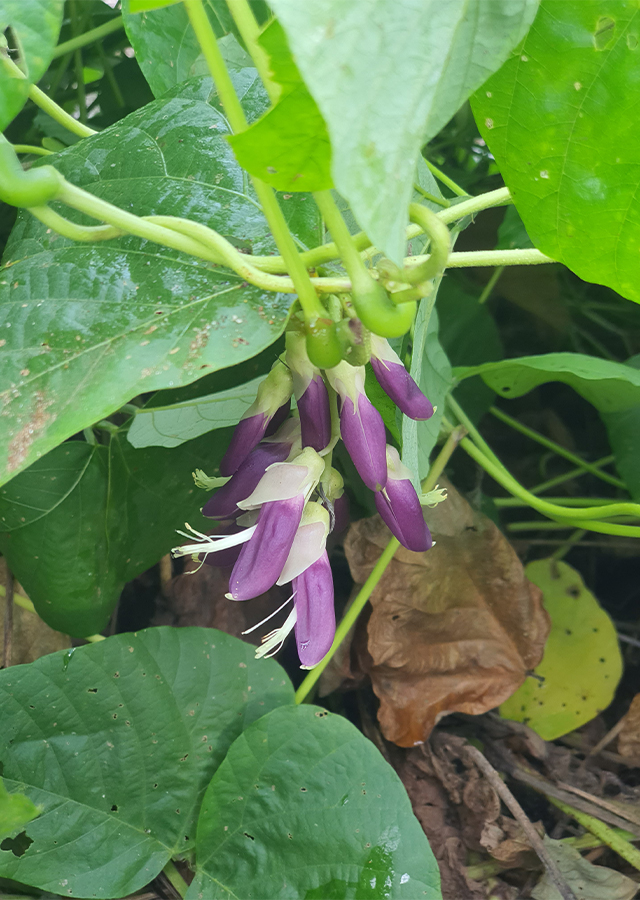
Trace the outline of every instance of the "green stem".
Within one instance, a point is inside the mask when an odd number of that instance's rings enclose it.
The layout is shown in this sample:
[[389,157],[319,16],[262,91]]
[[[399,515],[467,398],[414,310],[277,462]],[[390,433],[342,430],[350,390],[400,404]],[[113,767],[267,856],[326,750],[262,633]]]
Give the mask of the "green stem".
[[103,67],[106,78],[110,86],[116,102],[121,109],[124,109],[125,103],[123,96],[114,74],[113,67],[104,50],[102,41],[98,41],[96,45]]
[[[543,492],[582,475],[587,474],[585,470],[581,466],[553,478],[545,481],[530,490],[534,494],[539,494]],[[615,455],[609,455],[598,460],[592,464],[595,468],[600,468],[610,464],[615,461]]]
[[124,26],[124,21],[121,15],[103,24],[73,38],[56,46],[51,59],[55,59],[101,39],[123,28]]
[[468,192],[467,192],[426,158],[425,157],[425,162],[428,168],[435,177],[443,184],[450,188],[450,190],[458,196],[465,197],[469,196]]
[[489,280],[485,286],[478,300],[478,305],[483,305],[487,300],[491,294],[496,284],[503,272],[505,267],[503,266],[498,266],[492,274]]
[[258,40],[260,29],[252,10],[247,0],[227,0],[227,4],[239,32],[252,59],[269,97],[272,103],[277,102],[280,92],[280,88],[272,79],[268,54],[264,50]]
[[640,505],[631,503],[620,503],[599,507],[585,508],[575,511],[569,508],[547,502],[529,492],[500,465],[495,465],[468,437],[460,441],[460,446],[501,485],[512,494],[527,501],[528,505],[555,521],[574,527],[579,527],[600,533],[634,537],[640,537],[640,527],[600,521],[596,521],[600,516],[605,517],[624,515],[636,517],[640,516]]
[[33,145],[18,144],[14,144],[13,148],[16,153],[26,153],[43,156],[53,155],[53,151],[48,150],[44,148]]
[[632,845],[620,832],[611,828],[601,821],[554,798],[548,797],[549,801],[566,815],[570,816],[592,834],[613,850],[623,859],[636,869],[640,871],[640,850]]
[[313,196],[317,205],[338,249],[343,264],[354,286],[360,285],[363,290],[367,290],[372,280],[371,275],[364,263],[349,231],[345,221],[336,204],[330,190],[314,192]]
[[[572,507],[580,507],[590,505],[608,505],[612,502],[610,498],[571,497],[545,497],[546,500],[553,503],[564,503],[564,505]],[[500,508],[518,508],[530,505],[517,498],[493,498],[494,504]],[[535,491],[530,492],[535,494]]]
[[[61,107],[52,100],[34,84],[30,84],[28,94],[29,98],[40,108],[69,131],[81,137],[91,136],[97,132],[77,120],[64,111]],[[11,77],[24,79],[25,75],[15,63],[7,57],[1,57],[0,62],[9,73]]]
[[[276,243],[295,286],[299,301],[307,320],[311,323],[326,314],[319,300],[309,274],[300,257],[281,209],[271,188],[260,180],[252,177],[253,186]],[[184,0],[184,6],[208,66],[233,132],[243,131],[247,126],[245,115],[218,47],[216,38],[203,6],[201,0]]]
[[552,553],[551,558],[557,561],[563,559],[571,550],[575,545],[579,543],[586,534],[586,531],[582,529],[577,529],[569,536],[565,542]]
[[[82,51],[81,46],[77,46],[73,53],[74,57],[74,64],[77,88],[77,92],[79,112],[79,118],[81,122],[86,124],[87,118],[86,93],[84,81],[84,77]],[[71,0],[70,5],[72,25],[74,36],[78,36],[81,31],[77,6],[77,0]]]
[[451,204],[449,201],[441,197],[437,197],[423,189],[418,183],[414,182],[413,189],[425,199],[443,208],[449,208]]
[[472,197],[438,213],[439,218],[447,224],[460,219],[468,215],[473,215],[485,209],[514,203],[507,187],[504,187]]
[[563,524],[555,521],[536,520],[512,523],[508,523],[505,529],[511,532],[536,531],[556,531],[569,530],[574,527],[572,523]]
[[165,875],[179,895],[183,898],[185,897],[188,890],[188,885],[177,869],[174,863],[170,860],[166,864],[163,869]]
[[[450,253],[446,268],[487,267],[548,264],[558,262],[535,249],[515,249],[509,250],[463,251]],[[427,255],[408,257],[404,264],[420,264],[428,259]]]
[[[367,579],[337,628],[333,644],[322,661],[309,672],[296,692],[295,699],[298,704],[303,702],[319,679],[322,673],[356,621],[360,613],[376,587],[400,544],[394,536],[386,546]],[[453,431],[432,465],[428,474],[423,483],[423,492],[432,490],[460,440],[460,432]]]
[[[440,275],[445,269],[451,249],[451,236],[448,228],[434,212],[427,207],[416,203],[411,203],[409,207],[409,216],[412,223],[419,226],[422,232],[427,235],[430,241],[430,255],[419,257],[422,261],[416,265],[401,269],[386,259],[377,269],[382,272],[386,270],[387,279],[412,285],[421,285]],[[404,302],[399,298],[394,296],[394,302]]]
[[522,434],[573,463],[593,475],[610,484],[626,491],[626,486],[621,480],[599,470],[595,465],[585,462],[577,455],[525,425],[493,405],[489,410],[492,415]]

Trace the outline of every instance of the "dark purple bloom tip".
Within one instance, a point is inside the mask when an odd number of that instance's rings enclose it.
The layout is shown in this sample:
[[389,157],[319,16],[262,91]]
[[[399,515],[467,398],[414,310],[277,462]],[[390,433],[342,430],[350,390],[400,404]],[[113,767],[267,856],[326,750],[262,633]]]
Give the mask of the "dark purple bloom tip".
[[356,412],[353,401],[347,395],[342,402],[340,413],[340,426],[342,439],[365,485],[374,491],[380,491],[387,482],[386,440],[385,428],[381,415],[364,394],[358,394],[358,407]]
[[256,530],[248,542],[244,544],[230,578],[230,592],[233,600],[249,600],[267,591],[275,584],[281,573],[288,556],[301,519],[305,503],[304,495],[300,494],[291,499],[266,502],[261,507]]
[[430,418],[434,412],[433,406],[401,363],[388,360],[382,360],[372,356],[371,363],[378,382],[385,392],[404,414],[415,420],[425,420]]
[[268,437],[272,436],[284,422],[290,414],[291,409],[290,400],[287,400],[284,404],[280,406],[271,419],[268,424],[265,432],[265,436]]
[[332,574],[326,551],[321,557],[293,581],[294,599],[296,613],[295,636],[301,665],[305,667],[313,667],[321,661],[331,647],[335,634],[334,592]]
[[254,491],[268,466],[274,463],[285,461],[291,449],[291,443],[276,443],[266,442],[260,444],[254,449],[239,467],[228,483],[219,488],[216,492],[207,502],[202,510],[203,515],[210,518],[219,519],[232,518],[240,514],[241,510],[237,506],[238,502],[245,499]]
[[315,375],[302,395],[297,401],[300,419],[302,442],[303,447],[309,446],[318,452],[322,451],[329,443],[331,438],[331,421],[328,392],[324,380],[321,375]]
[[389,478],[385,490],[375,493],[375,504],[378,512],[385,523],[395,537],[408,549],[415,552],[424,552],[432,547],[432,537],[424,519],[422,508],[415,490],[413,486],[409,480],[398,480]]
[[235,429],[230,443],[220,463],[220,473],[224,476],[230,476],[234,474],[250,453],[263,438],[271,417],[261,412],[244,419],[241,419]]
[[333,533],[338,534],[345,530],[349,524],[350,520],[350,514],[348,496],[344,494],[335,500],[333,505],[334,511],[334,524]]

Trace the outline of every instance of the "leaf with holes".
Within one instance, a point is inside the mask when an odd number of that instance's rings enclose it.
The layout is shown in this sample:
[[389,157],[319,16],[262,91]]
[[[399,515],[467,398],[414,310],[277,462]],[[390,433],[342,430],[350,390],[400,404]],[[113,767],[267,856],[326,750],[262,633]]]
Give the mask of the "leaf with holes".
[[27,797],[20,793],[9,793],[2,778],[0,776],[0,839],[4,839],[23,828],[39,814],[41,810]]
[[314,100],[309,93],[291,56],[285,35],[280,24],[274,19],[260,35],[259,43],[269,56],[271,73],[279,89],[279,97],[271,109],[248,129],[231,137],[230,141],[239,162],[246,170],[281,191],[319,191],[331,188],[331,148],[325,123]]
[[[136,394],[188,384],[210,372],[242,362],[270,345],[283,332],[292,296],[266,292],[243,282],[237,274],[131,236],[95,244],[76,244],[50,231],[23,212],[12,234],[0,278],[0,411],[4,425],[0,432],[0,484],[61,441],[112,412]],[[179,87],[174,94],[146,106],[100,134],[83,140],[56,156],[55,164],[71,181],[109,201],[141,215],[158,214],[187,216],[214,228],[238,246],[262,254],[275,249],[268,225],[226,140],[227,121],[215,106],[210,79],[197,79]],[[303,247],[320,243],[320,220],[314,204],[306,195],[296,194],[280,200],[287,219]],[[248,100],[249,117],[261,113],[265,100]]]
[[422,146],[442,129],[472,92],[505,61],[511,49],[522,39],[534,18],[539,0],[494,0],[490,3],[470,3],[466,0],[420,0],[361,0],[347,4],[342,0],[317,0],[305,3],[298,0],[270,0],[284,28],[297,65],[327,125],[332,147],[332,174],[337,189],[349,203],[358,222],[377,247],[398,264],[403,256],[405,227],[415,168]]
[[231,429],[220,429],[173,449],[161,447],[134,448],[126,439],[126,429],[111,435],[108,445],[92,445],[79,441],[67,442],[55,448],[0,490],[0,549],[41,616],[53,628],[80,638],[103,630],[126,582],[153,565],[179,542],[175,529],[183,528],[185,520],[199,530],[210,528],[211,523],[198,512],[208,496],[193,484],[192,472],[197,468],[214,471],[230,439]]
[[531,562],[525,569],[526,576],[543,591],[544,606],[551,618],[551,628],[542,660],[528,679],[499,709],[503,717],[525,723],[546,740],[554,740],[589,721],[609,706],[622,673],[622,662],[615,627],[592,593],[587,589],[579,573],[566,563],[552,559]]
[[583,279],[607,285],[624,296],[640,302],[637,269],[638,246],[640,241],[639,167],[636,147],[640,141],[640,122],[634,106],[640,87],[640,11],[635,0],[543,0],[535,23],[521,47],[473,98],[472,105],[480,131],[496,160],[534,245],[544,253],[566,264]]
[[242,897],[339,898],[379,898],[441,900],[438,867],[398,776],[366,738],[345,719],[311,705],[278,708],[248,727],[233,744],[205,794],[197,827],[196,875],[186,895],[187,900]]
[[15,60],[24,74],[25,78],[17,78],[0,63],[0,131],[4,129],[20,111],[27,100],[29,87],[38,82],[49,66],[62,24],[64,1],[60,0],[31,0],[27,3],[22,0],[3,0],[0,9],[0,41],[7,36],[2,33],[11,28],[12,42],[18,54]]
[[208,783],[242,729],[277,706],[293,703],[293,689],[283,669],[271,660],[255,660],[253,647],[219,631],[195,628],[155,628],[135,634],[118,635],[103,642],[44,657],[31,664],[0,671],[0,757],[8,790],[22,792],[43,811],[27,828],[28,848],[20,857],[9,850],[0,850],[0,875],[45,890],[77,897],[121,897],[137,891],[154,878],[170,858],[193,848],[198,811]]

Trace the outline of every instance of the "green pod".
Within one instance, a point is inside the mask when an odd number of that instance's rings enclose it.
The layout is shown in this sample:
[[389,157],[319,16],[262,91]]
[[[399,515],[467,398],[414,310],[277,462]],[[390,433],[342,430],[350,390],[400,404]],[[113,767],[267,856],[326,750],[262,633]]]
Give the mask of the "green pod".
[[5,138],[0,135],[0,200],[12,206],[29,208],[46,205],[50,200],[55,199],[63,183],[62,177],[53,166],[48,165],[24,171],[12,146]]
[[366,290],[354,290],[352,298],[358,316],[365,327],[375,334],[387,338],[400,337],[407,333],[414,321],[417,309],[416,301],[412,301],[396,305],[382,285],[378,282],[372,281]]
[[342,361],[342,349],[336,333],[336,325],[331,319],[319,318],[312,323],[306,323],[306,347],[308,356],[312,364],[321,369],[332,368]]

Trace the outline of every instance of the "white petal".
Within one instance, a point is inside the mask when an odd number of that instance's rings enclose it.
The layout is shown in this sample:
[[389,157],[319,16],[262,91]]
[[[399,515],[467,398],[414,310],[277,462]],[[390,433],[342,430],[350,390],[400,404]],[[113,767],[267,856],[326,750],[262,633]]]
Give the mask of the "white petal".
[[327,528],[323,522],[316,522],[311,524],[300,526],[297,531],[290,551],[277,584],[281,585],[291,581],[307,569],[321,557],[325,549],[327,533]]

